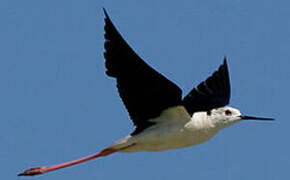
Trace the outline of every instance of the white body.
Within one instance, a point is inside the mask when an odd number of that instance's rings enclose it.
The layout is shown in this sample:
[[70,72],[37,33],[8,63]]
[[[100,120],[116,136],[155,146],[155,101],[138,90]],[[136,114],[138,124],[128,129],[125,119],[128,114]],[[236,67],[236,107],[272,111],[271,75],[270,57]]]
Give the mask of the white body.
[[208,140],[212,137],[221,129],[227,126],[226,124],[221,125],[220,123],[216,123],[215,116],[210,116],[205,112],[199,112],[195,113],[191,118],[183,106],[179,106],[170,108],[164,111],[159,118],[154,119],[150,120],[157,123],[156,124],[146,129],[142,132],[136,135],[130,135],[125,137],[109,147],[107,148],[117,148],[117,149],[128,146],[132,144],[136,144],[135,145],[118,152],[126,152],[149,151],[161,151],[170,149],[181,148],[199,144],[204,142]]

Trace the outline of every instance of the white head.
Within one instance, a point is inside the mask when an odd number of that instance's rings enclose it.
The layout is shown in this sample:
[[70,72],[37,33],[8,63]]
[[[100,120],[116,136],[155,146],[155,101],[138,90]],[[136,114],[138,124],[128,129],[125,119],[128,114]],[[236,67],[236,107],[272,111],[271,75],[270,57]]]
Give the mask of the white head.
[[248,116],[242,115],[240,111],[239,110],[232,107],[226,106],[224,107],[217,108],[207,112],[207,114],[212,120],[214,124],[222,128],[226,127],[235,123],[242,120],[275,120],[271,118],[264,118],[260,117]]

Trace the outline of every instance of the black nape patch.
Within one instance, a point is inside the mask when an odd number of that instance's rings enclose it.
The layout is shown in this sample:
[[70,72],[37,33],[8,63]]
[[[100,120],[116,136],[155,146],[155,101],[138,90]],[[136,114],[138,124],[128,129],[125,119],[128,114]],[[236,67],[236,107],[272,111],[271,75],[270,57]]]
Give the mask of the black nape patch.
[[211,110],[208,110],[207,113],[208,116],[211,116]]

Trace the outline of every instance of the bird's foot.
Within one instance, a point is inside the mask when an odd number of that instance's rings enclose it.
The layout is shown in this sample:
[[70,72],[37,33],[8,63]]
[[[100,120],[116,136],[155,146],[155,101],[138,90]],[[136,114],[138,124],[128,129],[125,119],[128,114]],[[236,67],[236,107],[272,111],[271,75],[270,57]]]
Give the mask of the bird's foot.
[[32,176],[42,174],[45,172],[44,169],[44,167],[34,167],[36,168],[31,168],[27,170],[26,170],[22,173],[18,174],[18,176]]

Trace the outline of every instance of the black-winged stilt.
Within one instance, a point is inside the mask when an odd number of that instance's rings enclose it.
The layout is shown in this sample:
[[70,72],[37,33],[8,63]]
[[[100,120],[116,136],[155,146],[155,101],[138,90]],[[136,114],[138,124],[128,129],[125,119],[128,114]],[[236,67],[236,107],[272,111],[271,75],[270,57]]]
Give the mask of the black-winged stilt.
[[70,166],[96,158],[108,155],[117,152],[157,151],[159,151],[177,148],[181,148],[199,144],[206,141],[215,135],[220,130],[241,120],[274,120],[271,118],[262,118],[242,115],[239,110],[228,106],[230,98],[230,83],[226,58],[220,67],[211,76],[201,83],[182,99],[182,91],[178,86],[153,69],[140,58],[130,47],[124,40],[112,23],[105,9],[105,51],[104,56],[106,60],[105,64],[107,69],[106,74],[116,79],[119,93],[132,120],[136,128],[132,133],[106,148],[96,154],[79,159],[60,164],[50,166],[33,168],[26,170],[18,176],[30,176],[44,173]]

